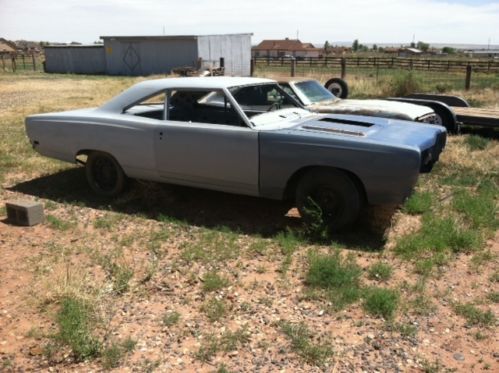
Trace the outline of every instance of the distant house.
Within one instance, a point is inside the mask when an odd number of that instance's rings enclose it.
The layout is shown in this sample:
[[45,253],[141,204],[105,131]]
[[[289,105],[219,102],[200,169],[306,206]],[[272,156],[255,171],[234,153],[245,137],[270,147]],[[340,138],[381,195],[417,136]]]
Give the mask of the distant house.
[[3,38],[0,38],[0,54],[15,54],[17,51],[16,45],[13,43]]
[[400,48],[398,52],[398,55],[401,57],[405,57],[418,56],[423,54],[424,53],[420,50],[416,48]]
[[495,58],[499,57],[499,49],[479,49],[475,50],[466,50],[465,52],[469,57],[474,58],[476,57],[481,58]]
[[285,38],[287,39],[275,40],[264,40],[259,44],[252,48],[252,57],[319,57],[323,52],[323,48],[317,48],[311,43],[304,43],[297,39],[293,39]]

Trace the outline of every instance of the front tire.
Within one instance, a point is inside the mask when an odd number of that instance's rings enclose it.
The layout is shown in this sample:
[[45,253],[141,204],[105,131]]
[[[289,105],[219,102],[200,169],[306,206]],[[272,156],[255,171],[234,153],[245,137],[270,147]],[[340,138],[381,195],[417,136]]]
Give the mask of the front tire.
[[106,197],[114,197],[120,194],[124,190],[126,183],[126,177],[121,167],[115,159],[109,154],[102,152],[93,152],[88,155],[85,167],[87,181],[91,189],[98,195]]
[[345,228],[355,222],[358,217],[363,205],[363,201],[362,194],[357,185],[349,175],[339,170],[312,170],[305,174],[299,182],[296,191],[296,204],[301,216],[306,222],[310,222],[315,219],[321,218],[323,223],[327,225],[331,230],[337,231]]

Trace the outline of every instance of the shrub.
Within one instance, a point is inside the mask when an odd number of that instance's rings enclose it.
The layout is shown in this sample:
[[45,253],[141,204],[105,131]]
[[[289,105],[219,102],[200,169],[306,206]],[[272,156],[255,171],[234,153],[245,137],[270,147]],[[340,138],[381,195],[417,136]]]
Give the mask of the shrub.
[[208,272],[203,278],[203,291],[208,292],[216,291],[228,286],[229,284],[229,280],[219,275],[218,273],[214,272]]
[[404,211],[411,215],[415,215],[424,213],[430,210],[432,205],[432,194],[429,192],[418,192],[411,195],[404,205]]
[[494,324],[496,320],[494,315],[491,310],[483,311],[479,309],[475,306],[469,303],[465,304],[457,304],[454,306],[455,312],[459,315],[463,316],[467,321],[468,325],[483,326],[489,326]]
[[330,255],[311,255],[309,259],[309,268],[306,277],[306,282],[309,286],[326,290],[329,297],[334,303],[334,308],[340,309],[347,305],[356,301],[360,296],[359,278],[362,272],[360,267],[354,261],[351,256],[346,259],[342,259],[338,251],[334,254]]
[[89,357],[94,357],[98,355],[100,351],[100,344],[98,340],[92,336],[91,330],[94,319],[94,310],[90,305],[78,299],[67,297],[62,300],[61,307],[57,315],[57,320],[59,331],[55,338],[70,347],[74,355],[77,360],[82,360]]
[[294,324],[287,322],[281,322],[280,325],[281,331],[291,340],[291,348],[308,363],[318,365],[323,365],[329,358],[332,354],[332,349],[326,344],[314,344],[311,340],[312,333],[308,329],[304,323]]
[[405,96],[414,93],[422,91],[422,80],[420,76],[413,72],[403,72],[401,73],[394,74],[389,83],[384,90],[384,94],[387,96]]
[[368,271],[368,278],[372,280],[379,280],[386,281],[391,278],[392,272],[392,267],[388,264],[380,262],[377,262],[370,267]]
[[380,288],[372,288],[367,290],[363,306],[364,306],[365,311],[374,316],[378,316],[382,317],[386,319],[390,319],[393,317],[398,306],[399,296],[398,292],[390,289]]

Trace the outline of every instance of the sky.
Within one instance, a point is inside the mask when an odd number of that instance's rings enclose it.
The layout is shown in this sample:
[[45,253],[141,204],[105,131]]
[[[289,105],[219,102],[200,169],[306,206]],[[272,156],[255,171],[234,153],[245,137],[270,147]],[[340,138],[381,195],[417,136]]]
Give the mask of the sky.
[[0,0],[0,37],[15,40],[23,39],[39,41],[92,43],[104,35],[158,35],[242,33],[248,32],[253,33],[252,42],[257,43],[263,39],[299,38],[304,42],[322,43],[326,40],[333,41],[352,41],[357,38],[362,43],[410,43],[413,39],[431,43],[482,44],[499,44],[499,0],[283,0],[63,0]]

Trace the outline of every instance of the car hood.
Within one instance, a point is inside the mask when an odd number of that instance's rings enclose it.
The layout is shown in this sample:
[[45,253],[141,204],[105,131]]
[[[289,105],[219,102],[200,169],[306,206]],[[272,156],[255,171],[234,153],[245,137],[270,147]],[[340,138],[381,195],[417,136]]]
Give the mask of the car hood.
[[367,100],[341,99],[313,104],[307,107],[310,110],[322,113],[333,113],[358,115],[375,116],[406,120],[415,120],[423,116],[434,113],[431,108],[424,106],[398,102],[383,100]]
[[440,149],[438,153],[445,147],[446,133],[445,128],[441,126],[375,117],[369,117],[349,115],[319,115],[305,119],[295,126],[288,128],[288,131],[303,136],[309,136],[312,138],[322,138],[341,139],[361,142],[381,144],[388,146],[411,148],[421,152],[437,145]]

